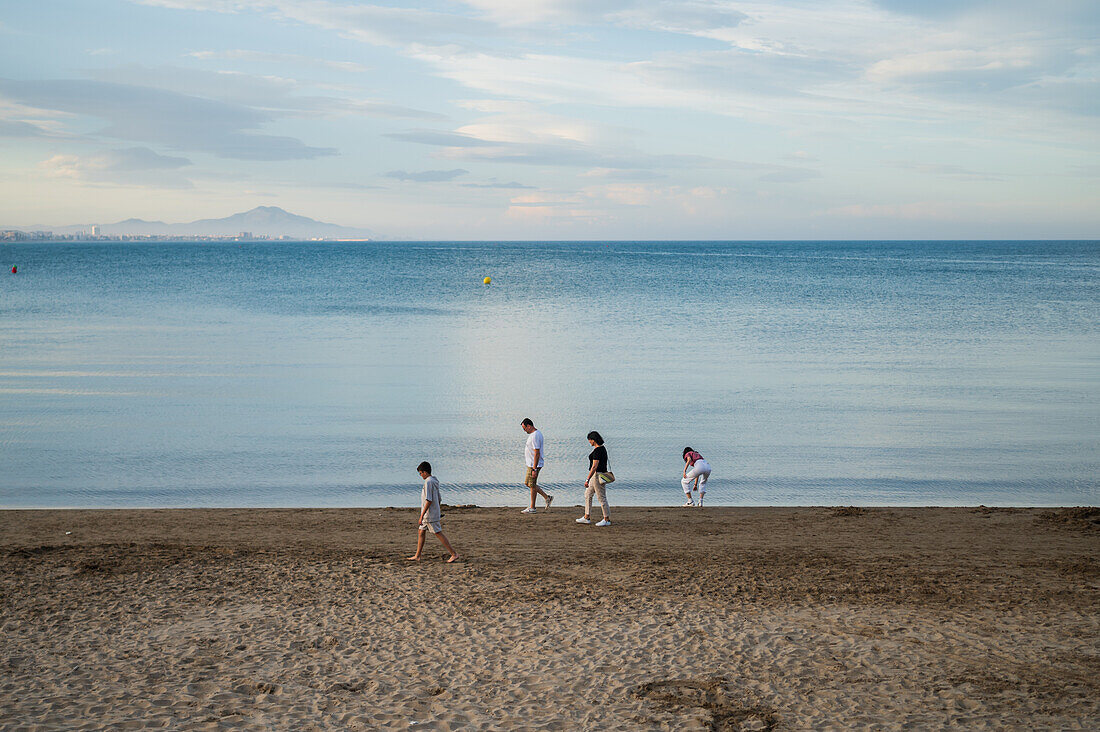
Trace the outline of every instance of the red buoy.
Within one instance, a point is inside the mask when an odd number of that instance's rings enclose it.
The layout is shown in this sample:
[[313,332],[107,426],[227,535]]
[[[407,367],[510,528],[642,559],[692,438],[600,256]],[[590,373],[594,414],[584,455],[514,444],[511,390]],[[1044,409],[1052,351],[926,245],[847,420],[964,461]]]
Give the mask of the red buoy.
[[17,272],[17,266],[15,266],[13,265],[11,272],[12,274],[16,274]]

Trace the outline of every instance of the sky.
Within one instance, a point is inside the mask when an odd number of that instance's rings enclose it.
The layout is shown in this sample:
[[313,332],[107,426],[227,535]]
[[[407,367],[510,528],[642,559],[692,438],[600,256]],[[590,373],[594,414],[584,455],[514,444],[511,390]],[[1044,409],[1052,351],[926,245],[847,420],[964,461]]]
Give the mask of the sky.
[[430,0],[382,4],[341,0],[44,0],[0,3],[0,227],[108,223],[131,217],[172,222],[221,217],[259,206],[279,206],[299,215],[370,230],[381,238],[485,240],[1100,238],[1100,4],[1092,0],[838,0],[834,2],[741,2],[734,0]]

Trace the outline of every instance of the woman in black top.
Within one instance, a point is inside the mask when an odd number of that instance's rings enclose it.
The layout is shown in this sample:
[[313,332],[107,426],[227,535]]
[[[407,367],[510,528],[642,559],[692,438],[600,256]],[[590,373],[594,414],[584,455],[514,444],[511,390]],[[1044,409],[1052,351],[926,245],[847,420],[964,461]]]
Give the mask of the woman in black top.
[[603,439],[597,431],[591,431],[587,437],[589,443],[595,448],[589,455],[590,466],[585,483],[585,515],[575,521],[581,524],[590,524],[591,505],[593,494],[597,495],[603,514],[603,519],[595,525],[601,527],[611,526],[608,502],[606,498],[604,477],[610,475],[607,481],[614,480],[613,476],[608,469],[608,456]]

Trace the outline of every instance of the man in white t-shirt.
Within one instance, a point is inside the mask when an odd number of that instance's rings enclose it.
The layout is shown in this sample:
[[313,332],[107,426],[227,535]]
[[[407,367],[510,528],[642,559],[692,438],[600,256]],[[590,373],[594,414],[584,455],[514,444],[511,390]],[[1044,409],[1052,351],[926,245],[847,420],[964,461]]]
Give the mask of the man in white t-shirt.
[[530,490],[530,505],[521,512],[529,515],[536,513],[535,503],[537,495],[541,495],[545,500],[547,509],[549,509],[553,500],[553,495],[547,493],[540,488],[537,483],[538,476],[544,464],[544,444],[542,432],[534,427],[531,418],[525,418],[521,423],[521,427],[528,435],[525,447],[526,474],[524,483]]

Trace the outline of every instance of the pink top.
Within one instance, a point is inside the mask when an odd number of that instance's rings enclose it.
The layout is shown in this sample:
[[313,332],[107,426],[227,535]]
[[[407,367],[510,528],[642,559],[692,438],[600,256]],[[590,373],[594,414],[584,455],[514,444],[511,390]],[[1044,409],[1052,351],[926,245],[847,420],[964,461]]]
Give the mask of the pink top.
[[703,459],[703,456],[699,453],[695,451],[692,451],[685,454],[684,457],[685,460],[689,466],[693,466],[695,462]]

